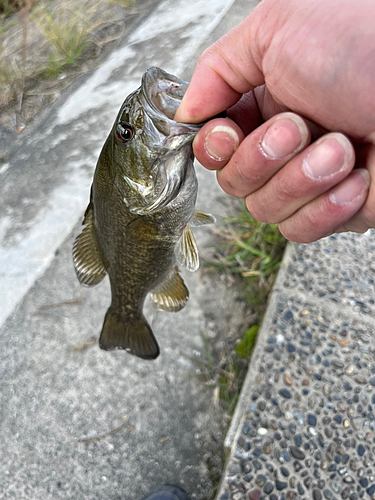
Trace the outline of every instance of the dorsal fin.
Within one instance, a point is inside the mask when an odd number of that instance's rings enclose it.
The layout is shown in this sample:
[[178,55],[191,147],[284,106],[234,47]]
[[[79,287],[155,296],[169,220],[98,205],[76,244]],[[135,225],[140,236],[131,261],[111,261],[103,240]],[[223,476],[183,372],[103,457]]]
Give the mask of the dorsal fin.
[[189,296],[189,292],[180,274],[177,266],[176,265],[172,272],[164,282],[151,292],[151,298],[155,308],[170,312],[176,312],[183,308],[188,300]]
[[103,280],[107,272],[104,264],[99,245],[96,237],[94,223],[94,214],[92,202],[90,202],[85,213],[83,224],[84,227],[81,234],[77,237],[73,246],[73,260],[78,279],[83,285],[90,286],[94,286]]
[[184,230],[176,249],[176,258],[179,263],[190,271],[195,272],[199,267],[199,259],[197,246],[191,228],[189,224],[187,224]]

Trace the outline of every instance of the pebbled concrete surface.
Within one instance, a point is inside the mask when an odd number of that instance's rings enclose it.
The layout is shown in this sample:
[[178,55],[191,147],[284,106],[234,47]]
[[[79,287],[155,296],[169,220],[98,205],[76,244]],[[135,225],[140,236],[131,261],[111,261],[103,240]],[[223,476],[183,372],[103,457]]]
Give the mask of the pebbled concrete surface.
[[[101,68],[78,83],[74,92],[65,93],[25,136],[0,169],[0,335],[0,499],[138,499],[152,487],[168,482],[181,484],[196,499],[209,499],[213,492],[212,477],[222,465],[223,417],[215,406],[213,390],[200,382],[196,376],[197,361],[206,362],[202,337],[210,332],[209,338],[218,346],[228,336],[241,335],[248,315],[235,287],[229,288],[222,277],[205,274],[202,270],[185,277],[192,296],[188,305],[180,314],[155,313],[148,303],[146,312],[160,344],[162,355],[154,362],[143,361],[121,352],[110,353],[98,350],[97,339],[110,298],[108,281],[93,289],[82,288],[76,279],[71,258],[71,248],[88,201],[90,184],[97,157],[121,103],[128,93],[139,86],[142,73],[149,65],[157,65],[188,80],[194,64],[202,50],[247,14],[256,3],[243,0],[157,0],[149,2],[138,21],[133,20],[120,48],[111,55]],[[198,207],[219,216],[227,214],[230,204],[217,186],[213,174],[197,167],[200,185]],[[216,243],[210,228],[197,229],[196,236],[200,249]]]
[[374,288],[375,280],[375,244],[372,232],[362,235],[348,234],[334,235],[329,238],[311,245],[297,247],[291,258],[283,284],[285,288],[302,293],[312,294],[320,299],[343,308],[349,313],[353,313],[360,316],[367,315],[374,318],[375,306]]
[[372,312],[374,297],[374,230],[362,235],[347,234],[335,235],[310,245],[289,245],[270,302],[237,409],[225,442],[230,456],[217,496],[221,500],[232,500],[348,499],[353,500],[375,498],[375,351],[373,339],[375,322]]

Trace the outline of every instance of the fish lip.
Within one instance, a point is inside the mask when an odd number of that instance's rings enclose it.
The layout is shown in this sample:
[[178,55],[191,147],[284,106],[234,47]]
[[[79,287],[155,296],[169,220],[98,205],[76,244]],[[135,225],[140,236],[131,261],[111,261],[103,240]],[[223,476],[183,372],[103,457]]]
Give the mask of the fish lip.
[[[170,135],[192,134],[192,133],[196,134],[202,127],[205,123],[193,124],[178,122],[170,118],[157,107],[151,98],[148,90],[162,77],[166,78],[177,83],[188,83],[183,80],[157,67],[149,67],[142,76],[141,93],[152,113],[169,125],[171,133]],[[145,110],[152,120],[153,116],[148,111],[150,110],[145,109]]]

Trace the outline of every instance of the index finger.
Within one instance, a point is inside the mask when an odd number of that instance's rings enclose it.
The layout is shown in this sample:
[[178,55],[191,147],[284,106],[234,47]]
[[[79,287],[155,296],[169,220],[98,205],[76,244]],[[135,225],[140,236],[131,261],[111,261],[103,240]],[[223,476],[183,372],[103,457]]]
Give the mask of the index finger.
[[235,104],[243,94],[264,83],[264,77],[256,62],[260,57],[253,53],[252,47],[257,47],[253,41],[256,31],[256,24],[253,20],[254,14],[250,14],[244,21],[221,38],[204,52],[199,59],[186,93],[175,115],[175,120],[187,123],[198,123],[206,120]]

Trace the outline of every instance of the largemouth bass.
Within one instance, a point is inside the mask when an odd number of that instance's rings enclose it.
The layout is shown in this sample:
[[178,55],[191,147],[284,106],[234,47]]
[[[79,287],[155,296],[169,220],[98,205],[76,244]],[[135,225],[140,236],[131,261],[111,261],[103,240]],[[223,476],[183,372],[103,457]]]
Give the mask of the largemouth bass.
[[111,286],[112,302],[106,314],[99,341],[100,347],[105,350],[124,349],[134,355],[147,359],[155,359],[159,354],[159,347],[151,329],[143,314],[143,306],[146,296],[150,291],[153,304],[157,309],[176,312],[184,307],[190,295],[179,272],[177,263],[194,272],[199,266],[198,253],[191,226],[213,223],[214,219],[211,215],[195,210],[197,191],[197,181],[193,165],[194,158],[191,144],[201,125],[177,123],[173,118],[189,83],[154,67],[147,70],[143,76],[141,86],[126,98],[100,154],[91,189],[90,201],[84,216],[82,233],[77,237],[73,247],[73,259],[79,281],[86,286],[96,286],[108,273]]

